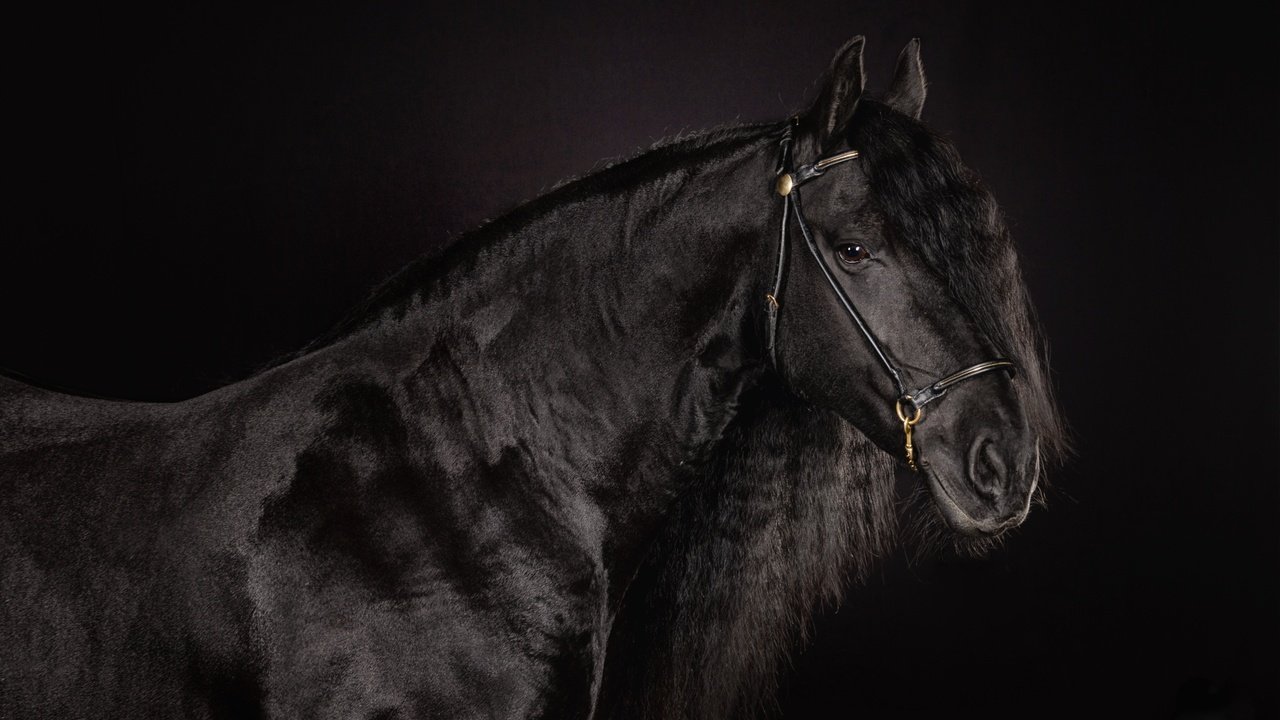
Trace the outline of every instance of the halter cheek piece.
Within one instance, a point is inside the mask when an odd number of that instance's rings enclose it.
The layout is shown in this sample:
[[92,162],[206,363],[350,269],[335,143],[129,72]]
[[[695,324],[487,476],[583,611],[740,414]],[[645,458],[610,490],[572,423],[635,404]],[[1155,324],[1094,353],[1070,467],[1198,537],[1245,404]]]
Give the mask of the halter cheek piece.
[[1002,358],[978,363],[946,376],[913,392],[906,391],[901,372],[888,355],[835,277],[817,244],[802,211],[799,187],[823,175],[831,167],[856,159],[859,155],[858,150],[851,150],[793,169],[792,150],[796,121],[791,120],[780,143],[781,150],[777,171],[776,191],[783,199],[783,204],[778,257],[772,288],[767,295],[767,349],[771,363],[776,367],[777,326],[789,247],[789,227],[793,219],[819,268],[855,326],[865,339],[896,387],[898,395],[895,405],[896,414],[903,424],[906,462],[913,471],[917,469],[915,450],[912,441],[913,427],[921,422],[925,405],[942,397],[953,385],[994,370],[1006,370],[1012,377],[1015,367],[1013,362]]

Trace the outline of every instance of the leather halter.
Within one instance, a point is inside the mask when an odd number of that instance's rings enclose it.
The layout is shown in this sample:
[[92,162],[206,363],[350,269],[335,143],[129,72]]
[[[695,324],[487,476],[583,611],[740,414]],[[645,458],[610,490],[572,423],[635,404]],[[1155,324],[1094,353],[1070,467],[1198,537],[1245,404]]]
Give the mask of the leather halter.
[[793,169],[792,148],[797,121],[793,118],[780,141],[780,155],[777,171],[776,190],[783,200],[778,259],[771,291],[765,295],[768,303],[767,350],[771,364],[776,368],[777,327],[789,248],[789,227],[793,219],[819,268],[855,326],[865,339],[880,363],[895,385],[898,395],[895,405],[896,414],[903,423],[906,460],[912,471],[917,469],[912,437],[912,428],[921,421],[924,406],[942,397],[954,385],[994,370],[1006,370],[1012,377],[1016,366],[1008,359],[1000,358],[973,364],[909,393],[901,373],[835,277],[816,241],[802,211],[799,187],[822,176],[831,167],[856,159],[860,155],[856,149],[817,160],[813,163]]

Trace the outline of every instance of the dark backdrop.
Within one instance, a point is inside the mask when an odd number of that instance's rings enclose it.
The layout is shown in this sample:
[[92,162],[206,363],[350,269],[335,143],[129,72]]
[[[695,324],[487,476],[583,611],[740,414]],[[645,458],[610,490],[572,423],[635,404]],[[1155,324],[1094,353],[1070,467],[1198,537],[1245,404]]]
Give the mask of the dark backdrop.
[[7,23],[3,54],[5,205],[0,253],[0,365],[66,387],[126,398],[179,400],[238,378],[322,331],[381,279],[414,257],[555,184],[676,132],[732,122],[780,119],[803,103],[836,47],[856,32],[868,35],[871,88],[884,87],[898,49],[913,35],[921,35],[931,87],[925,120],[951,137],[1000,198],[1021,245],[1028,280],[1051,341],[1062,400],[1077,437],[1078,455],[1057,476],[1049,506],[985,561],[893,558],[838,611],[818,618],[814,643],[796,661],[780,699],[786,717],[913,717],[956,711],[1000,717],[1171,717],[1177,708],[1216,703],[1273,715],[1278,677],[1278,364],[1277,83],[1272,20],[1209,7],[1194,15],[1067,3],[1055,9],[956,2],[862,3],[830,2],[605,10],[540,3],[537,10],[484,7],[347,11],[333,6],[246,12],[191,6],[82,15],[59,8]]

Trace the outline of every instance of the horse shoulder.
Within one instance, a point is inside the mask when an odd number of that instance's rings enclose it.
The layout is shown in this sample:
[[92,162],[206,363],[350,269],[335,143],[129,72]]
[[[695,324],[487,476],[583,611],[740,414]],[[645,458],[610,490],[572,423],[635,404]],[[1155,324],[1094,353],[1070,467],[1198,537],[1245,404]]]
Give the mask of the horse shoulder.
[[250,573],[263,646],[268,648],[263,681],[269,708],[282,714],[350,717],[397,711],[406,716],[569,717],[590,715],[602,662],[605,606],[598,540],[582,524],[581,497],[572,486],[542,476],[526,449],[513,445],[496,449],[477,444],[466,428],[484,410],[470,399],[448,395],[459,369],[446,363],[430,373],[432,396],[406,395],[393,377],[367,368],[333,376],[309,399],[323,423],[296,454],[286,483],[265,501],[258,524]]

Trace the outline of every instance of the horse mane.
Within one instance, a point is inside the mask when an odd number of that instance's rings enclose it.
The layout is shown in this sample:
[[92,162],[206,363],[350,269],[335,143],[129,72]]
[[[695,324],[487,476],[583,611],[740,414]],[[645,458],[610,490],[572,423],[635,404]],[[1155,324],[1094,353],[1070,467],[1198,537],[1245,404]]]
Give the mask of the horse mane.
[[[999,540],[962,538],[950,532],[922,483],[897,505],[892,459],[836,414],[803,404],[771,373],[743,402],[702,479],[677,502],[623,600],[611,637],[601,703],[606,716],[629,718],[711,718],[752,716],[770,707],[782,661],[804,635],[815,606],[838,600],[849,577],[863,577],[897,540],[919,554],[946,544],[965,554],[983,554]],[[1013,244],[995,200],[947,142],[922,124],[872,99],[863,99],[846,133],[865,161],[874,200],[895,235],[944,280],[951,294],[998,350],[1020,365],[1020,398],[1041,444],[1041,473],[1067,453],[1068,438],[1047,376],[1047,349],[1018,268]]]
[[705,473],[676,504],[627,592],[611,635],[601,703],[601,716],[625,718],[712,718],[749,716],[769,706],[781,660],[804,634],[816,604],[837,601],[850,574],[862,576],[890,549],[895,527],[893,460],[839,416],[798,400],[773,375],[743,398],[742,411],[728,429]]
[[519,204],[504,214],[484,221],[477,227],[461,234],[434,251],[418,257],[383,281],[327,331],[297,351],[270,363],[267,367],[272,367],[325,347],[375,322],[389,312],[401,317],[415,301],[424,297],[455,268],[473,269],[477,257],[487,248],[527,226],[555,208],[594,196],[625,194],[628,189],[645,183],[660,181],[674,170],[689,171],[697,164],[716,160],[767,133],[776,131],[778,125],[772,123],[724,126],[693,133],[669,136],[632,155],[603,161],[585,175],[567,178],[555,184],[550,191]]

